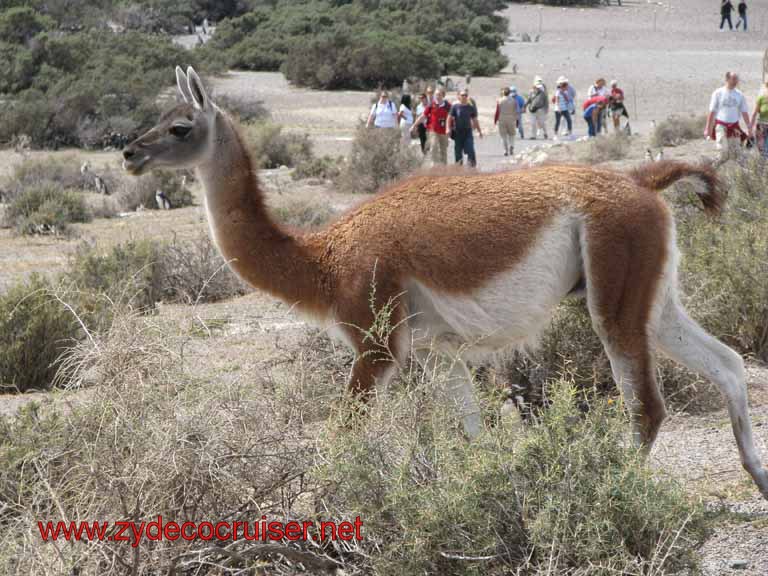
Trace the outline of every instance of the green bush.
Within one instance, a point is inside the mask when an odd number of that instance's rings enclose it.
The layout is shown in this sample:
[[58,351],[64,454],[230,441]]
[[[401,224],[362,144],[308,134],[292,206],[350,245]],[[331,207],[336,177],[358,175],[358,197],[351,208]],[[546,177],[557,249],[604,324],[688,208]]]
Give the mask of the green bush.
[[342,169],[337,181],[339,190],[350,193],[374,193],[382,187],[395,181],[414,171],[421,165],[422,156],[412,148],[401,149],[400,134],[398,130],[370,129],[361,124],[357,129],[348,159]]
[[282,70],[288,79],[296,84],[324,88],[376,88],[382,84],[390,86],[399,85],[405,77],[433,78],[441,74],[493,75],[506,65],[507,59],[499,53],[507,32],[507,21],[497,13],[506,5],[501,1],[445,0],[437,10],[430,0],[394,3],[377,0],[356,0],[339,2],[334,0],[277,1],[260,4],[241,16],[221,22],[214,37],[201,51],[202,57],[211,61],[223,58],[229,67],[257,70]]
[[722,169],[729,194],[724,217],[717,221],[708,220],[699,212],[681,211],[678,227],[682,257],[680,268],[684,289],[691,297],[694,315],[707,330],[741,352],[768,362],[768,243],[768,197],[764,185],[768,168],[762,159],[754,157],[745,168],[737,166]]
[[[30,40],[20,44],[0,42],[0,93],[6,95],[0,113],[0,140],[9,141],[22,134],[28,135],[36,147],[58,147],[64,145],[95,147],[114,145],[115,140],[130,140],[153,125],[159,113],[157,98],[160,91],[172,84],[174,78],[170,72],[176,64],[197,60],[193,54],[174,44],[169,37],[129,31],[119,34],[100,27],[69,33],[58,29],[55,33],[30,24],[19,33],[26,36],[35,33]],[[37,10],[23,8],[32,18],[46,23],[51,19],[41,16],[42,6]],[[0,26],[13,10],[0,11]]]
[[26,234],[52,234],[57,235],[66,233],[70,223],[76,223],[89,222],[93,217],[87,207],[82,194],[69,190],[63,189],[59,184],[45,183],[30,187],[15,195],[4,214],[4,218],[7,225],[14,226],[19,233]]
[[[162,297],[163,289],[163,271],[161,266],[162,248],[158,242],[149,240],[133,240],[115,246],[107,252],[86,244],[82,244],[71,259],[68,269],[63,276],[63,280],[82,293],[103,295],[110,307],[115,306],[127,307],[139,311],[151,311]],[[109,323],[104,320],[103,310],[93,310],[94,314],[98,313],[100,327]]]
[[[552,405],[529,427],[496,427],[480,440],[468,444],[455,429],[455,407],[429,400],[431,390],[416,390],[388,398],[384,409],[374,408],[368,422],[354,424],[351,432],[335,434],[321,442],[320,465],[315,472],[323,489],[324,512],[333,520],[363,518],[365,539],[358,544],[357,569],[366,574],[504,574],[509,573],[602,575],[645,572],[651,565],[667,574],[695,566],[695,548],[703,542],[706,533],[702,508],[687,497],[681,487],[669,479],[656,479],[638,452],[626,446],[626,420],[622,412],[602,399],[580,396],[565,382],[552,387]],[[591,406],[586,415],[577,407],[583,404]]]
[[54,379],[58,366],[58,360],[64,351],[72,347],[83,334],[73,313],[61,302],[56,299],[54,286],[42,277],[34,275],[29,280],[14,285],[0,296],[0,392],[24,392],[28,390],[41,390],[49,388]]
[[262,168],[277,168],[281,166],[293,167],[302,162],[311,159],[313,154],[311,141],[306,133],[302,135],[283,132],[282,126],[269,122],[262,122],[244,126],[243,131],[247,146],[257,167]]
[[[536,0],[536,3],[547,5],[560,6],[569,6],[592,5],[602,5],[607,0]],[[529,3],[529,0],[510,0],[510,2],[521,3]]]
[[442,69],[435,47],[421,38],[408,36],[398,36],[388,32],[367,32],[363,34],[337,34],[312,38],[307,43],[297,44],[289,52],[281,68],[289,81],[299,85],[306,85],[320,89],[351,88],[363,89],[380,85],[395,86],[401,84],[404,77],[434,77],[439,75]]
[[704,138],[703,134],[706,123],[706,116],[692,116],[686,117],[672,116],[657,124],[651,136],[651,143],[654,147],[675,146],[685,143],[686,141]]

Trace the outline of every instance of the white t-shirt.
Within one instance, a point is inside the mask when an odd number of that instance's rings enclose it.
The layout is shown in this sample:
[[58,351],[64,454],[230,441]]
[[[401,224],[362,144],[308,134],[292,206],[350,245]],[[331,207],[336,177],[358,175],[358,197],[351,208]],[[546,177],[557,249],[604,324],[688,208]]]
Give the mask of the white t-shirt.
[[407,125],[412,125],[414,120],[412,110],[401,103],[399,111],[403,116],[403,122]]
[[374,117],[374,126],[381,128],[395,128],[398,126],[397,115],[397,110],[395,105],[391,100],[383,104],[378,101],[372,106],[371,113]]
[[591,98],[598,96],[608,97],[608,92],[607,87],[603,86],[598,88],[596,85],[591,85],[588,91],[588,97]]
[[710,104],[710,112],[716,112],[715,119],[721,122],[730,124],[738,122],[742,113],[749,113],[746,99],[738,89],[730,90],[726,87],[721,87],[713,92]]

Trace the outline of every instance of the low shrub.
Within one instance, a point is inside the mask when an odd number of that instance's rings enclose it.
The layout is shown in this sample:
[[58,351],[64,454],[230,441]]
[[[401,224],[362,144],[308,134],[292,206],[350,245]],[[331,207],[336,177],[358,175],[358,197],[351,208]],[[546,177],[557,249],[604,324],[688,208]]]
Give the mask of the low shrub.
[[651,142],[652,146],[660,148],[666,146],[676,146],[684,143],[688,141],[702,138],[706,122],[706,116],[692,116],[686,117],[672,116],[657,124],[651,136]]
[[326,156],[303,159],[298,163],[291,174],[293,180],[310,179],[333,180],[339,176],[344,162],[343,157],[334,158],[326,155]]
[[213,302],[245,294],[248,290],[247,286],[232,272],[207,235],[200,235],[197,239],[186,241],[175,240],[163,247],[161,256],[162,288],[164,299],[171,301],[192,304],[200,302]]
[[[16,504],[4,512],[0,549],[0,568],[11,573],[77,572],[84,566],[96,566],[104,576],[123,574],[126,565],[137,574],[183,560],[185,569],[249,569],[257,557],[260,569],[271,573],[294,572],[297,561],[314,573],[330,567],[352,574],[489,574],[502,573],[598,575],[625,573],[673,573],[694,568],[693,553],[706,536],[701,508],[674,483],[646,467],[640,454],[626,446],[626,419],[618,405],[595,398],[581,398],[565,383],[554,387],[552,407],[530,426],[490,428],[477,442],[468,443],[459,432],[455,406],[444,397],[442,376],[422,379],[419,386],[394,387],[369,408],[364,421],[338,403],[326,428],[317,422],[339,397],[338,387],[311,354],[279,368],[258,366],[253,374],[221,379],[208,370],[209,359],[192,355],[186,338],[143,316],[116,314],[108,330],[77,349],[71,360],[74,381],[94,380],[93,392],[65,408],[28,409],[16,418],[0,418],[0,498]],[[336,521],[363,520],[362,541],[274,543],[268,550],[253,546],[234,557],[211,546],[180,540],[145,541],[135,548],[97,541],[86,547],[40,548],[37,522],[65,518],[70,521],[156,520],[158,514],[179,523],[213,517],[248,523],[254,519]],[[319,359],[328,355],[317,338],[306,347],[317,347]],[[577,405],[590,404],[586,414]]]
[[214,94],[213,99],[219,107],[236,117],[239,122],[246,123],[250,123],[268,121],[271,116],[263,101],[241,96],[224,94]]
[[82,194],[70,190],[66,190],[59,185],[50,182],[26,188],[15,195],[4,213],[4,218],[6,225],[15,227],[20,234],[50,234],[59,235],[68,232],[69,224],[87,222],[92,219],[92,214],[88,209]]
[[376,89],[382,86],[399,86],[404,78],[434,78],[442,74],[494,75],[506,65],[508,59],[498,51],[504,42],[508,28],[506,19],[498,13],[505,6],[501,1],[443,0],[438,11],[428,0],[415,0],[405,3],[309,0],[300,3],[279,0],[258,5],[243,15],[221,22],[210,42],[199,50],[202,59],[218,64],[222,59],[228,67],[253,70],[281,70],[293,84],[324,89]]
[[288,193],[270,199],[271,214],[281,223],[300,228],[313,228],[318,227],[326,223],[334,216],[335,212],[326,200],[313,195]]
[[[535,410],[545,405],[551,392],[548,388],[551,382],[566,378],[582,391],[597,390],[603,397],[618,397],[620,392],[613,378],[610,363],[599,338],[593,329],[586,303],[582,300],[566,300],[557,309],[550,325],[542,335],[536,347],[526,352],[511,352],[498,361],[494,370],[512,393],[521,397],[528,408]],[[657,379],[669,407],[678,410],[697,412],[708,410],[720,405],[720,396],[714,386],[671,360],[659,355],[656,374]]]
[[106,309],[92,310],[93,315],[99,314],[99,327],[109,324],[104,314],[108,314],[111,307],[118,306],[144,312],[152,310],[157,302],[162,299],[163,289],[162,247],[158,242],[149,240],[133,240],[117,245],[105,252],[94,245],[82,244],[73,256],[63,279],[79,292],[103,295],[110,306]]
[[84,191],[93,188],[92,175],[81,173],[81,166],[75,155],[67,155],[62,157],[49,156],[45,158],[30,158],[15,166],[7,186],[11,195],[32,186],[36,186],[45,183],[54,183],[66,190],[73,190]]
[[589,140],[582,152],[580,159],[584,162],[595,164],[612,161],[620,160],[626,157],[629,152],[630,146],[630,139],[626,136],[622,134],[612,134],[607,136],[599,135]]
[[49,388],[56,374],[59,359],[64,351],[73,346],[82,335],[81,328],[72,311],[56,298],[57,290],[51,282],[40,276],[34,275],[27,280],[12,286],[0,296],[0,392],[24,392],[30,390],[41,390]]
[[[643,573],[651,567],[669,573],[695,566],[695,550],[706,534],[702,507],[688,499],[681,487],[669,479],[656,479],[638,452],[626,446],[627,423],[622,411],[604,399],[579,394],[564,381],[552,387],[552,405],[529,426],[495,427],[479,442],[467,443],[456,430],[455,407],[448,402],[430,400],[431,387],[391,396],[349,432],[329,435],[320,445],[320,464],[314,472],[322,487],[324,514],[333,520],[363,518],[365,539],[355,544],[348,557],[361,572],[377,574],[598,574]],[[578,406],[589,405],[586,414]]]
[[148,209],[159,209],[155,193],[159,190],[163,191],[170,203],[172,209],[193,205],[194,199],[191,191],[184,183],[183,176],[176,172],[155,170],[147,174],[137,177],[127,177],[119,176],[116,185],[116,194],[117,201],[123,211],[132,211],[142,207]]
[[336,181],[340,190],[349,193],[372,193],[414,171],[421,165],[422,155],[412,147],[401,149],[400,134],[398,130],[369,129],[361,124],[357,128],[348,159]]
[[683,286],[689,295],[695,317],[708,331],[743,353],[768,362],[768,284],[765,280],[768,276],[768,230],[765,224],[768,219],[768,197],[762,184],[765,180],[767,167],[763,160],[754,157],[746,166],[727,166],[721,169],[729,194],[724,216],[716,221],[707,219],[701,212],[679,210],[678,235],[683,257],[680,264]]
[[261,122],[245,126],[243,131],[248,148],[257,167],[270,169],[282,166],[292,167],[309,160],[313,157],[312,143],[307,134],[302,135],[284,132],[282,126],[269,122]]
[[[306,440],[300,414],[291,412],[260,386],[258,372],[248,386],[234,380],[202,377],[200,368],[189,369],[189,352],[183,348],[188,340],[143,316],[116,314],[110,328],[97,338],[96,344],[84,344],[70,360],[77,371],[73,378],[93,382],[90,393],[61,412],[56,406],[40,411],[34,405],[15,418],[0,416],[0,499],[20,504],[2,512],[4,529],[0,533],[0,572],[29,574],[78,572],[91,567],[102,576],[124,575],[126,566],[141,575],[178,562],[195,571],[198,557],[207,569],[231,561],[183,540],[143,541],[140,547],[116,546],[107,541],[94,542],[81,549],[64,545],[60,556],[50,547],[41,547],[37,521],[57,520],[80,521],[156,520],[158,514],[177,523],[213,518],[250,523],[251,534],[254,520],[266,516],[282,520],[308,513],[299,504],[312,490],[304,480],[315,450]],[[256,549],[260,564],[287,566],[280,555]],[[307,549],[306,559],[323,559]]]

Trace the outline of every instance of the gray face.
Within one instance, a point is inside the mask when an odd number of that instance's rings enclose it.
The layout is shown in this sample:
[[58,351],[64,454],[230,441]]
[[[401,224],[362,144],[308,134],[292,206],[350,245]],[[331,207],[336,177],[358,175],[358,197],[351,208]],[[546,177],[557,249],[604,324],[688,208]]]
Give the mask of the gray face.
[[130,174],[139,175],[155,168],[187,168],[196,166],[204,160],[208,149],[210,126],[210,115],[188,103],[183,103],[164,113],[159,120],[156,126],[132,142],[123,151],[124,167]]

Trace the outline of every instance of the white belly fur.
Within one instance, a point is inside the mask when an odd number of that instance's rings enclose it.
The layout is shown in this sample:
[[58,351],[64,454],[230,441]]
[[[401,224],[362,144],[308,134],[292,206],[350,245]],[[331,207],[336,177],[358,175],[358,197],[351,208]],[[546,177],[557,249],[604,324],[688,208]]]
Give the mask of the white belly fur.
[[550,319],[553,310],[575,285],[583,272],[578,236],[581,217],[573,214],[562,214],[540,234],[528,255],[512,269],[495,277],[485,285],[466,295],[447,294],[436,291],[415,280],[406,283],[410,324],[413,331],[413,347],[426,347],[434,345],[440,350],[450,354],[460,354],[467,361],[509,347],[521,348],[533,344]]

